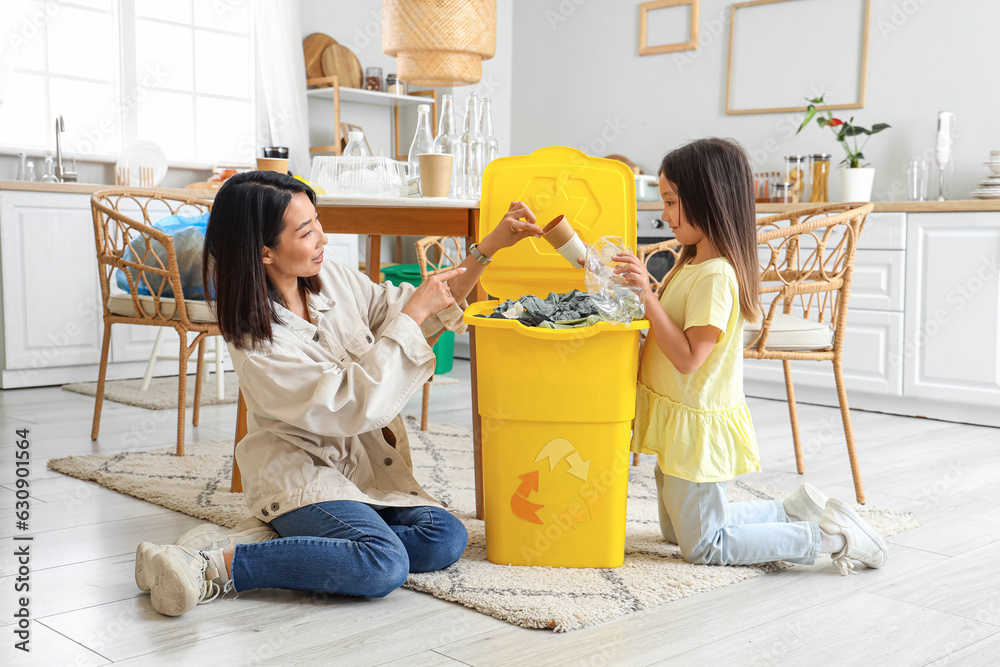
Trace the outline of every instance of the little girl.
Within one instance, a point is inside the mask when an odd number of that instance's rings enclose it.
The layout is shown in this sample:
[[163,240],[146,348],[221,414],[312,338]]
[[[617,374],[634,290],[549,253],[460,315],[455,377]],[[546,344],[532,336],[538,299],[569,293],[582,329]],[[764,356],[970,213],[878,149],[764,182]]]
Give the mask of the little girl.
[[645,265],[631,253],[618,254],[616,273],[625,274],[629,283],[642,288],[646,312],[651,328],[640,360],[632,451],[657,455],[656,479],[661,530],[666,540],[679,546],[687,561],[700,564],[737,565],[781,560],[812,565],[818,554],[831,553],[842,575],[853,571],[852,559],[874,569],[884,565],[888,554],[883,539],[848,506],[805,484],[783,501],[726,502],[726,483],[738,475],[760,470],[754,429],[742,389],[742,335],[744,319],[756,320],[759,314],[754,185],[750,166],[744,150],[733,141],[711,138],[695,141],[666,155],[659,170],[659,187],[664,204],[663,217],[683,247],[678,262],[665,279],[660,298],[652,290]]

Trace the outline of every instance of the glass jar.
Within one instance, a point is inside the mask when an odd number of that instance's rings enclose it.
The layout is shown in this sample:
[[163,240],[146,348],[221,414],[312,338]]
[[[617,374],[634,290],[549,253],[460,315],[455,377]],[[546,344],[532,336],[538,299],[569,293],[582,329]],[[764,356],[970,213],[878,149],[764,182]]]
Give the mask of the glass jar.
[[382,69],[379,67],[369,67],[365,69],[365,89],[368,90],[381,92],[383,90],[382,79]]
[[811,192],[809,200],[810,203],[824,203],[829,201],[828,190],[828,184],[831,154],[811,154]]
[[799,199],[793,199],[795,184],[791,182],[776,182],[774,185],[774,195],[772,198],[772,203],[798,203]]
[[386,78],[386,92],[390,93],[403,95],[407,94],[407,84],[399,80],[395,73],[389,73]]
[[791,185],[789,193],[790,199],[790,203],[799,203],[805,199],[807,157],[803,155],[791,155],[785,157],[785,181]]

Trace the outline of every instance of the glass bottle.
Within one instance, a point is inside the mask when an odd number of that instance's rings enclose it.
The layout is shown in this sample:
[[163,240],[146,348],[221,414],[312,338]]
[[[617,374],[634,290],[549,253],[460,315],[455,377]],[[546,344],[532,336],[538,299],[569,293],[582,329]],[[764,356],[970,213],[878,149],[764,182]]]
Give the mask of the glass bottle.
[[812,154],[811,159],[812,164],[811,171],[812,173],[810,203],[823,203],[829,201],[828,192],[828,184],[830,161],[831,155],[823,153],[821,154]]
[[33,182],[36,180],[34,166],[34,161],[26,161],[25,179],[24,180],[28,182]]
[[408,153],[408,180],[412,183],[419,180],[419,164],[418,155],[432,153],[434,144],[430,126],[430,105],[420,104],[417,108],[418,114],[416,131]]
[[482,99],[481,126],[481,132],[483,136],[484,144],[484,152],[483,165],[484,167],[499,156],[498,142],[495,136],[491,110],[491,99],[487,97]]
[[442,108],[437,131],[437,135],[434,140],[433,153],[449,154],[453,155],[451,183],[449,189],[449,198],[462,198],[461,177],[463,171],[461,167],[461,159],[459,147],[459,138],[455,124],[453,102],[453,96],[445,93],[442,97]]
[[26,180],[26,176],[27,154],[21,151],[18,155],[19,164],[18,164],[17,181],[22,181]]
[[463,197],[470,199],[479,199],[481,195],[481,185],[484,157],[484,140],[479,127],[478,98],[475,92],[468,92],[466,100],[466,112],[463,133],[460,140],[462,153],[462,163]]
[[51,155],[47,155],[45,159],[44,172],[40,180],[42,182],[53,183],[60,182],[55,173],[55,166],[53,157]]

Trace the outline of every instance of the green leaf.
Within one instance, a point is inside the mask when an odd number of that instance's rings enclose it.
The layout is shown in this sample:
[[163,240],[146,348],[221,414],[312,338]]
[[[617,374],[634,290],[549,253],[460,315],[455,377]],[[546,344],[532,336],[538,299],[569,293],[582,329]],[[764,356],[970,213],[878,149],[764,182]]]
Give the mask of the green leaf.
[[807,108],[805,116],[801,124],[796,133],[797,134],[802,131],[817,113],[817,109],[811,103]]
[[846,123],[841,126],[836,138],[838,142],[843,142],[847,134],[846,134],[849,127],[852,127]]
[[829,123],[830,122],[828,119],[821,116],[821,117],[817,118],[817,122],[820,127],[826,127]]
[[891,127],[889,124],[883,123],[880,123],[873,125],[869,134],[874,134],[882,131]]
[[843,127],[841,134],[846,137],[850,137],[857,136],[863,134],[871,134],[868,130],[860,126],[845,124]]

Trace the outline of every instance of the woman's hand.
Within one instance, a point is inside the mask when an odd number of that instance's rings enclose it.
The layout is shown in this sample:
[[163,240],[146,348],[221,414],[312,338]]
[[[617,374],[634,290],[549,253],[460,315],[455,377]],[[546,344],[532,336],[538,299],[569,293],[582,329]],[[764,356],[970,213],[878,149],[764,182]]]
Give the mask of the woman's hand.
[[491,257],[491,253],[503,248],[512,246],[522,239],[531,236],[542,236],[543,230],[536,224],[536,217],[525,203],[518,201],[511,202],[508,211],[497,226],[480,242],[479,248],[485,255]]
[[632,253],[627,251],[613,256],[612,260],[621,263],[614,270],[615,274],[622,275],[625,281],[628,285],[642,289],[644,301],[655,297],[646,265]]
[[411,317],[418,325],[422,325],[427,318],[444,310],[456,302],[447,283],[448,280],[464,274],[466,270],[463,266],[458,268],[430,276],[418,286],[401,311]]

